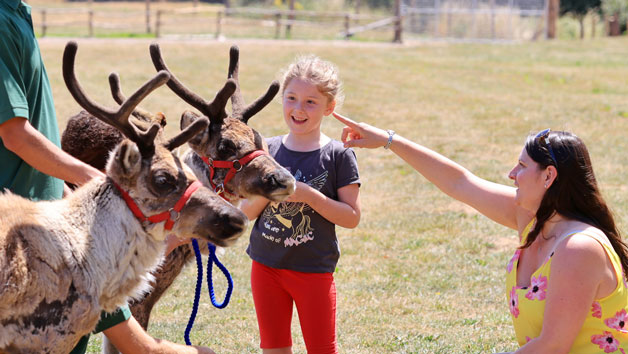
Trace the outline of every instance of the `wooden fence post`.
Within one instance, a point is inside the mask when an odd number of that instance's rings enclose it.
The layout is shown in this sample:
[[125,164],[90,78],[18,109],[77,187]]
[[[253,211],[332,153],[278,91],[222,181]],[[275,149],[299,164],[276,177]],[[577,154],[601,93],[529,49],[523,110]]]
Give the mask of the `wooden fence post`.
[[88,12],[88,35],[89,37],[93,37],[94,35],[94,12],[91,8]]
[[401,0],[395,0],[395,18],[396,16],[394,23],[394,35],[393,42],[396,43],[401,43],[402,41],[402,25],[401,4]]
[[46,36],[47,29],[46,18],[46,13],[47,13],[46,9],[42,9],[41,11],[42,21],[42,25],[41,29],[42,33],[41,36],[44,37]]
[[344,39],[349,39],[350,35],[349,33],[350,29],[350,16],[347,12],[344,17],[344,24],[345,34]]
[[281,14],[279,11],[275,14],[276,28],[275,38],[278,39],[280,38],[281,26]]
[[548,0],[547,13],[546,12],[547,20],[547,36],[546,34],[547,39],[552,39],[556,38],[556,26],[558,17],[559,7],[559,0]]
[[146,33],[150,34],[151,33],[150,14],[150,0],[146,0]]
[[161,37],[161,30],[162,20],[161,22],[162,14],[163,10],[158,10],[156,14],[155,35],[157,39]]
[[220,37],[221,33],[222,12],[223,11],[218,11],[217,13],[216,26],[216,31],[215,38],[217,39]]
[[285,34],[286,38],[291,38],[291,34],[292,22],[295,18],[294,13],[294,0],[288,0],[290,13],[288,16],[288,21],[286,25],[286,27]]

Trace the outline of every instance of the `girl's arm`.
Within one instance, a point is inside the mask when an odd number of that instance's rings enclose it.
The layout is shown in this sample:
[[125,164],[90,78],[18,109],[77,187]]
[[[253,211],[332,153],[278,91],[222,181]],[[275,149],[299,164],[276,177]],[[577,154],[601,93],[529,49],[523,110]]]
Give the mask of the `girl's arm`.
[[243,211],[250,221],[255,220],[261,213],[268,204],[269,200],[263,197],[259,196],[255,196],[250,199],[246,199],[242,200],[239,207],[241,211]]
[[591,310],[594,299],[608,294],[597,294],[603,278],[608,279],[609,271],[614,272],[612,265],[608,259],[604,250],[598,242],[590,237],[581,235],[573,235],[565,242],[558,246],[553,256],[547,292],[542,330],[540,336],[531,340],[515,353],[568,353],[582,327],[587,315]]
[[307,204],[327,220],[339,226],[346,228],[354,228],[358,225],[361,215],[359,197],[359,188],[357,184],[350,184],[338,189],[338,201],[328,197],[319,191],[302,182],[297,182],[295,193],[286,200],[292,202],[303,202]]
[[[530,220],[530,216],[515,204],[516,188],[491,182],[478,177],[460,165],[438,153],[402,137],[398,135],[394,135],[390,149],[446,194],[474,208],[491,219],[503,225],[514,229],[518,229]],[[389,138],[389,134],[383,130],[364,123],[357,123],[333,112],[334,117],[346,125],[342,134],[342,140],[346,147],[375,148],[385,146]]]

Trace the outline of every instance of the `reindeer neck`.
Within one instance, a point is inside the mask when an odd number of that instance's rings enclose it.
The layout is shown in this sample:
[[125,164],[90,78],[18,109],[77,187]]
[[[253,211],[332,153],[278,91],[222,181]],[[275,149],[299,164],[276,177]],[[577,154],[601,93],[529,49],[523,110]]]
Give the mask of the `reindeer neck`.
[[[92,286],[100,286],[100,289],[95,289],[99,295],[100,306],[106,311],[112,311],[127,301],[129,297],[136,297],[148,290],[149,272],[157,266],[163,257],[165,246],[164,241],[156,241],[142,226],[129,209],[110,179],[105,180],[93,181],[78,190],[68,198],[68,203],[74,207],[82,209],[77,215],[82,215],[82,235],[85,239],[84,258],[85,262],[81,266],[85,268],[88,277],[98,277],[100,282],[92,281]],[[150,227],[160,228],[161,224]]]

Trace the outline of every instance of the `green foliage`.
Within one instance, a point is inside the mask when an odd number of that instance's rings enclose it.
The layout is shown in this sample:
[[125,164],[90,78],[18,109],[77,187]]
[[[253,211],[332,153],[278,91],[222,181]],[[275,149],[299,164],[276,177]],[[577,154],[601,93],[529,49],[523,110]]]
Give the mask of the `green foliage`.
[[564,15],[569,14],[577,18],[583,18],[589,11],[594,10],[599,8],[601,4],[601,0],[560,0],[560,16]]
[[607,16],[614,16],[619,15],[619,22],[625,22],[628,18],[628,0],[602,0],[601,8],[603,13]]

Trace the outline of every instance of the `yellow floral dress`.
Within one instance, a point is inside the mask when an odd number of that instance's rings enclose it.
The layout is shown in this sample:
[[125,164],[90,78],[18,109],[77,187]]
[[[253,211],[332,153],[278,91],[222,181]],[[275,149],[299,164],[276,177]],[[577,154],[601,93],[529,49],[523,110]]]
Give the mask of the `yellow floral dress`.
[[[594,301],[579,333],[571,348],[570,353],[619,353],[626,354],[628,350],[628,293],[626,281],[622,269],[620,259],[606,239],[594,233],[585,231],[579,233],[593,238],[602,245],[614,268],[618,282],[617,286],[611,294],[605,297]],[[549,280],[553,252],[540,268],[531,275],[530,287],[520,287],[516,285],[518,263],[521,250],[517,249],[507,267],[506,292],[517,341],[522,346],[530,340],[540,335],[543,323],[545,301]],[[522,243],[523,244],[533,224],[532,221],[523,232]]]

